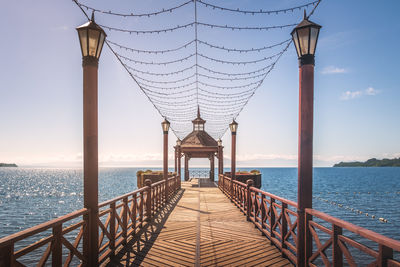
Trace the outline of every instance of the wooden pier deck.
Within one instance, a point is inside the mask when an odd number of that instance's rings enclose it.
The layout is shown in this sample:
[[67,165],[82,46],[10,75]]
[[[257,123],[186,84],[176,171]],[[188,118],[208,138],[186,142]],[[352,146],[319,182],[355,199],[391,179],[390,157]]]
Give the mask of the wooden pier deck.
[[275,247],[256,229],[252,223],[246,221],[245,217],[216,186],[207,179],[193,179],[189,182],[182,182],[182,188],[168,205],[164,211],[160,212],[141,234],[139,238],[133,239],[106,265],[111,266],[293,266],[289,261],[281,256],[281,252]]

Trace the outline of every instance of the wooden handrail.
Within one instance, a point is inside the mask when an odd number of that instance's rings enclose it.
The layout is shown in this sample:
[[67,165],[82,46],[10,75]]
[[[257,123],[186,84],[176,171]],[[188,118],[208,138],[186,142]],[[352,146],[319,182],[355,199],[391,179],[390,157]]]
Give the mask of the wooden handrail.
[[392,239],[362,227],[358,226],[346,221],[339,219],[317,210],[306,208],[306,213],[319,218],[334,225],[338,226],[370,240],[377,243],[391,248],[395,250],[400,252],[400,241]]
[[[88,260],[86,254],[78,250],[79,244],[88,231],[89,209],[84,208],[60,217],[16,233],[0,239],[0,265],[13,265],[18,258],[35,250],[47,244],[47,248],[42,256],[43,264],[45,264],[51,253],[52,264],[58,266],[62,266],[62,253],[63,247],[70,250],[69,255],[63,265],[69,266],[73,257],[75,256],[81,259],[84,263]],[[98,206],[100,210],[98,220],[100,233],[99,240],[99,263],[103,262],[107,257],[112,256],[115,252],[117,247],[126,243],[129,235],[135,235],[140,228],[144,227],[152,218],[153,214],[166,204],[166,199],[164,196],[166,181],[162,180],[149,186],[149,183],[144,187],[101,203]],[[22,248],[16,252],[14,251],[15,243],[22,240],[52,228],[52,233],[46,237],[29,245]],[[179,190],[181,185],[179,176],[175,175],[167,179],[170,197]],[[75,239],[72,245],[63,235],[75,230],[79,230]],[[63,224],[83,215],[83,218],[78,222],[63,228]],[[101,221],[102,216],[106,218],[105,221]]]
[[[307,266],[317,266],[312,262],[321,255],[319,252],[311,252],[306,250],[299,250],[296,231],[299,224],[299,212],[305,212],[305,225],[308,232],[305,238],[312,238],[316,239],[318,249],[323,249],[321,242],[315,229],[322,230],[331,237],[324,246],[332,246],[332,262],[333,266],[343,266],[343,257],[346,253],[346,260],[353,261],[352,257],[347,250],[345,243],[373,257],[378,266],[400,266],[400,262],[393,259],[393,251],[400,252],[400,241],[392,239],[369,230],[313,209],[298,210],[297,203],[253,187],[250,180],[247,185],[220,174],[219,179],[218,186],[245,215],[248,220],[254,223],[256,227],[276,245],[281,251],[283,256],[287,256],[294,264],[297,264],[297,252],[304,251],[307,262]],[[376,251],[342,234],[342,229],[348,230],[361,237],[378,244],[379,249]],[[313,221],[313,217],[318,218],[333,225],[331,230]],[[324,260],[325,267],[332,265],[325,258]],[[232,185],[233,191],[227,188]],[[288,209],[289,206],[296,210],[292,210]],[[276,203],[278,201],[282,204]]]
[[28,237],[44,231],[58,225],[78,217],[84,215],[88,214],[88,209],[84,208],[83,208],[60,217],[43,223],[10,235],[2,238],[0,240],[0,248],[2,248],[19,241]]
[[288,204],[288,205],[296,208],[298,207],[296,202],[283,198],[265,191],[263,191],[255,187],[251,187],[250,190],[254,192],[256,192],[274,199],[280,201],[280,202]]

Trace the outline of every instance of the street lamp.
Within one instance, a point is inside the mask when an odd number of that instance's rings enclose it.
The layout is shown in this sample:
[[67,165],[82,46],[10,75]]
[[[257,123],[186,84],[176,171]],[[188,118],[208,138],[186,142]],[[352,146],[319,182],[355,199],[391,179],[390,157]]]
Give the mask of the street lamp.
[[234,119],[231,124],[229,124],[230,129],[232,133],[232,134],[236,134],[238,126],[238,124]]
[[217,140],[218,146],[222,146],[222,140],[220,139]]
[[170,127],[170,124],[168,120],[167,119],[163,119],[165,120],[161,123],[164,134],[167,133],[167,135]]
[[97,65],[97,63],[101,53],[106,36],[106,35],[103,29],[95,23],[94,18],[94,13],[92,14],[91,20],[84,24],[76,28],[79,36],[82,55],[84,60],[90,60]]
[[314,74],[315,54],[319,33],[321,26],[308,20],[305,12],[303,21],[294,28],[291,34],[296,48],[299,62],[299,104],[298,161],[298,233],[297,262],[299,267],[307,266],[307,259],[311,256],[312,250],[311,233],[306,228],[306,221],[305,208],[312,208],[313,152],[313,120]]
[[83,252],[85,257],[88,258],[88,266],[96,266],[98,263],[98,174],[98,62],[105,39],[106,35],[101,27],[95,24],[93,13],[91,20],[77,28],[81,48],[83,73],[83,139],[84,147],[83,151],[84,157],[84,207],[89,210],[88,230],[83,239]]
[[168,185],[168,133],[170,126],[170,125],[169,121],[165,118],[163,122],[161,123],[163,132],[163,177],[165,181],[165,201],[168,201],[169,190]]
[[303,21],[294,28],[291,33],[296,49],[297,54],[299,59],[299,65],[311,64],[315,65],[314,64],[314,57],[316,49],[319,33],[321,26],[315,23],[308,20],[304,11],[304,17]]

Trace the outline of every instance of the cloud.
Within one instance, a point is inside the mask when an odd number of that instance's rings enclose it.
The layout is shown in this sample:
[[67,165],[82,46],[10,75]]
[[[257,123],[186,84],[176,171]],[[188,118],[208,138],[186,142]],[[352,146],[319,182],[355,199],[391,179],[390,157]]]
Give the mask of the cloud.
[[343,68],[341,68],[333,66],[328,66],[324,68],[321,72],[323,74],[338,74],[347,73],[348,71],[347,69]]
[[380,92],[372,87],[370,87],[366,89],[365,92],[366,95],[375,95],[379,93]]
[[361,97],[362,93],[362,91],[347,91],[343,93],[341,97],[342,100],[348,100],[356,98]]
[[349,100],[361,97],[365,95],[370,96],[374,96],[380,93],[380,90],[377,90],[372,87],[368,87],[366,90],[360,91],[362,90],[356,91],[350,91],[350,90],[343,92],[340,98],[342,100]]

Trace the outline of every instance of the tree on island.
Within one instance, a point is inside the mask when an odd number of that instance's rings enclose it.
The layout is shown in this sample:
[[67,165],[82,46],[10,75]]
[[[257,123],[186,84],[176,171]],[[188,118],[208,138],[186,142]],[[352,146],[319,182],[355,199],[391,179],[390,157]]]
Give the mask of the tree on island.
[[14,163],[9,164],[7,163],[0,163],[0,167],[19,167]]
[[355,161],[357,162],[341,162],[336,164],[335,163],[333,167],[400,167],[400,158],[388,159],[384,158],[386,159],[379,160],[375,158],[372,158],[364,162]]

